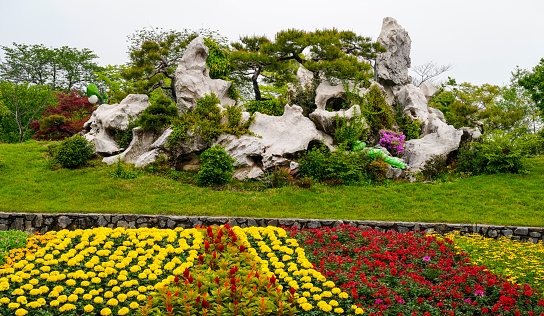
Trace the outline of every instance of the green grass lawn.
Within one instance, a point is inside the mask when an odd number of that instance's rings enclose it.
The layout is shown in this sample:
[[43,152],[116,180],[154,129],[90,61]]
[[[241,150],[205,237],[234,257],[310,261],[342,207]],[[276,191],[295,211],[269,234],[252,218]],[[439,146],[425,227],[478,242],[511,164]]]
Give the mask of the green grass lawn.
[[387,185],[374,187],[329,187],[315,184],[310,190],[293,186],[262,191],[219,191],[189,185],[169,179],[146,174],[134,179],[115,179],[109,176],[114,167],[102,165],[99,161],[94,161],[91,167],[75,170],[49,168],[46,156],[46,142],[29,142],[22,144],[0,144],[0,186],[0,212],[73,212],[159,214],[260,217],[271,218],[320,218],[339,219],[470,223],[524,226],[544,226],[544,219],[540,210],[544,209],[544,195],[542,191],[544,180],[544,158],[532,158],[528,160],[529,173],[477,176],[454,182],[433,185],[418,183],[391,183]]

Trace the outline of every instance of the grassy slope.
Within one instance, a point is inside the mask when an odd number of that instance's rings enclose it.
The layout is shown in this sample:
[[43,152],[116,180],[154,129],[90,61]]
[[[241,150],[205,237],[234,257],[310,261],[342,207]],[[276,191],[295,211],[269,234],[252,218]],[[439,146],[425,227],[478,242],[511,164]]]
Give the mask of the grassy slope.
[[193,187],[168,179],[147,175],[131,180],[113,179],[107,174],[114,167],[100,166],[77,170],[49,170],[45,157],[45,143],[32,142],[23,144],[0,144],[0,159],[6,163],[0,170],[0,212],[88,212],[111,213],[164,214],[221,216],[324,218],[465,223],[477,223],[526,226],[544,226],[544,218],[539,210],[544,209],[542,186],[544,182],[544,159],[531,159],[530,173],[526,175],[511,174],[473,177],[459,182],[435,185],[415,184],[392,184],[386,187],[333,187],[316,186],[311,189],[293,187],[256,192],[213,191],[205,188]]

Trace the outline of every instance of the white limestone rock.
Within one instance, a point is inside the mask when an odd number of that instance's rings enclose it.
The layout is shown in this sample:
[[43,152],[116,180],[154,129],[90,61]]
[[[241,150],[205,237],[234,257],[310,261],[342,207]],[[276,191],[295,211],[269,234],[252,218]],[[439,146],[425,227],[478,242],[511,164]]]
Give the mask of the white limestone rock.
[[128,126],[130,122],[139,118],[144,109],[150,105],[147,95],[141,94],[131,94],[122,100],[120,104],[102,104],[93,112],[90,119],[83,125],[87,132],[84,136],[88,141],[92,141],[95,145],[97,153],[104,155],[111,155],[122,150],[113,138],[114,130],[127,130]]
[[221,135],[213,145],[221,145],[236,161],[236,167],[234,177],[238,179],[256,178],[262,176],[265,170],[273,168],[275,165],[290,166],[292,156],[307,149],[312,142],[322,142],[332,148],[332,137],[318,130],[312,121],[302,115],[302,108],[296,105],[290,106],[286,104],[283,116],[273,116],[257,113],[254,121],[248,129],[257,136],[245,135],[238,137],[230,135]]
[[197,37],[189,44],[175,71],[175,79],[176,77],[175,89],[177,101],[177,106],[180,113],[185,113],[192,110],[196,107],[196,103],[198,99],[202,98],[207,94],[214,93],[219,99],[223,105],[234,104],[234,101],[228,97],[228,91],[232,83],[219,79],[211,79],[206,64],[207,59],[209,55],[208,48],[204,43],[203,37]]
[[444,125],[432,133],[428,134],[422,138],[418,139],[413,139],[406,142],[403,158],[412,172],[416,172],[422,169],[426,161],[430,159],[434,155],[447,155],[458,148],[464,131],[455,129],[452,125]]
[[402,87],[396,94],[396,104],[401,107],[404,112],[414,120],[418,119],[421,123],[422,136],[424,136],[434,132],[440,127],[447,124],[442,112],[434,108],[428,107],[426,97],[422,90],[411,84],[409,84]]
[[389,86],[409,84],[408,70],[411,65],[410,53],[411,45],[411,40],[406,30],[400,26],[394,18],[386,17],[383,21],[382,29],[377,41],[388,50],[387,52],[378,54],[376,59],[375,72],[375,77],[379,83]]
[[[343,118],[350,119],[355,116],[361,115],[361,113],[359,105],[353,105],[350,109],[346,110],[334,111],[333,112],[325,110],[319,109],[319,108],[309,115],[310,119],[314,122],[318,130],[322,131],[327,134],[334,135],[337,129],[336,122],[337,117]],[[364,124],[366,125],[366,121],[362,118]]]
[[432,83],[428,82],[425,82],[419,87],[425,96],[428,102],[430,99],[432,97],[440,92]]

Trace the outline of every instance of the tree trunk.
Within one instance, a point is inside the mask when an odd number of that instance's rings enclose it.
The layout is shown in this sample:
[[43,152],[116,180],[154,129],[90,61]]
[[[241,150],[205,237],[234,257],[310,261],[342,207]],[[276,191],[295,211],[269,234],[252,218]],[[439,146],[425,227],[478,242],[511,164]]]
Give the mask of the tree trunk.
[[256,67],[255,66],[254,71],[252,78],[252,82],[255,95],[255,100],[257,101],[261,101],[262,99],[259,86],[258,83],[258,78],[260,74],[262,68],[260,67]]

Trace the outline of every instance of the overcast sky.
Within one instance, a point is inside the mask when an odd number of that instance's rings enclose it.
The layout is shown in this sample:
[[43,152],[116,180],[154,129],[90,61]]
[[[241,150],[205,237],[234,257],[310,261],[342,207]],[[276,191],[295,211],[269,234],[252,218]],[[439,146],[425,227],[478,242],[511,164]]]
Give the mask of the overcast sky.
[[420,0],[358,0],[300,1],[214,0],[189,1],[179,0],[145,1],[139,0],[97,0],[93,1],[67,0],[0,0],[2,15],[0,19],[0,45],[11,46],[12,42],[28,44],[42,44],[52,47],[68,46],[80,49],[89,48],[101,58],[97,60],[98,65],[121,64],[128,62],[126,38],[135,31],[149,26],[176,30],[205,28],[218,31],[233,42],[241,35],[266,35],[272,38],[276,32],[290,27],[310,31],[317,29],[336,27],[341,30],[350,30],[364,36],[370,36],[375,40],[379,35],[384,17],[393,17],[407,30],[412,40],[412,67],[430,61],[440,64],[453,64],[454,68],[446,74],[462,82],[477,84],[487,83],[501,85],[508,83],[513,69],[517,66],[531,70],[544,56],[544,1],[538,0],[480,0],[434,1]]

